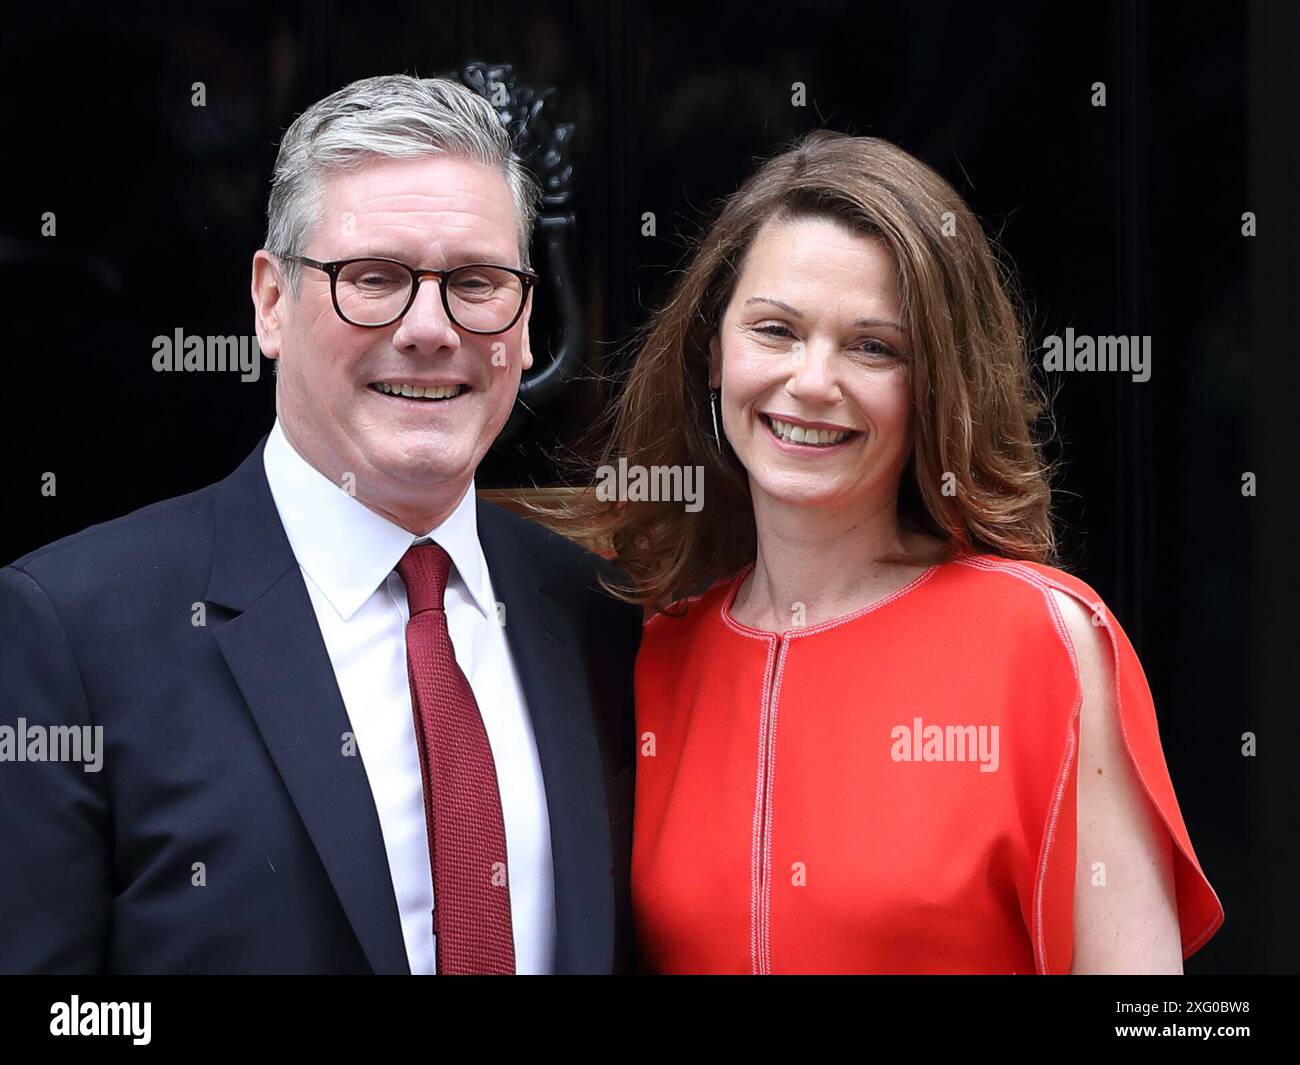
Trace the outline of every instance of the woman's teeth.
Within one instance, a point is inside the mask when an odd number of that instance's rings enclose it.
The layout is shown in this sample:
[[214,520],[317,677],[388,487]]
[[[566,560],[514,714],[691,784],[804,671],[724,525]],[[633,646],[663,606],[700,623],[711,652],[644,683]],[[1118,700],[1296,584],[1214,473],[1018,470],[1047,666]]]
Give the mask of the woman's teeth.
[[461,385],[427,388],[405,384],[397,385],[392,385],[385,383],[376,383],[369,386],[384,394],[397,395],[409,398],[436,400],[452,398],[464,390],[465,386]]
[[840,442],[850,435],[849,430],[832,430],[807,428],[787,423],[772,417],[764,416],[775,435],[784,441],[818,447],[830,446]]

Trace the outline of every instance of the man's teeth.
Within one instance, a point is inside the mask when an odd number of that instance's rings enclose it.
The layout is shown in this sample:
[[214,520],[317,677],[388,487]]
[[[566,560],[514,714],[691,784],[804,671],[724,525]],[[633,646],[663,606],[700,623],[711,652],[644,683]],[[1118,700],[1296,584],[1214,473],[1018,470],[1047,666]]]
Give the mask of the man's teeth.
[[838,430],[814,429],[790,424],[769,416],[768,422],[777,436],[784,441],[822,447],[836,444],[851,434],[849,430]]
[[395,385],[384,383],[375,383],[372,387],[384,394],[398,395],[409,398],[426,399],[444,399],[451,398],[459,394],[464,389],[462,385],[427,388],[407,384]]

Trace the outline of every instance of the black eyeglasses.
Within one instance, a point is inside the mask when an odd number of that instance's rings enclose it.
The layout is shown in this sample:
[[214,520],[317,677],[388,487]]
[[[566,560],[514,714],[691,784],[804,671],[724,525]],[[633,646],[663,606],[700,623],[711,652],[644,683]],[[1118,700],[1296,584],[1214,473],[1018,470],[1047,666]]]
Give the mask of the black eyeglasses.
[[515,324],[522,313],[529,290],[540,278],[530,271],[486,263],[465,264],[449,270],[420,269],[388,258],[357,258],[324,262],[297,255],[282,255],[281,259],[292,260],[325,272],[330,276],[332,301],[338,316],[349,324],[367,328],[382,328],[400,319],[413,306],[422,278],[433,277],[438,281],[443,305],[450,320],[457,326],[473,334],[490,335],[505,332]]

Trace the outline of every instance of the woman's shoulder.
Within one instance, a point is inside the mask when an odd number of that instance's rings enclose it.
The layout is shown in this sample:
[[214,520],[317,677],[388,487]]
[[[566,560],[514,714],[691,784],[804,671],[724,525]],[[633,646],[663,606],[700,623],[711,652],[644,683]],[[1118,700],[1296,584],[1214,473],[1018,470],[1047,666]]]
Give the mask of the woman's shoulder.
[[989,607],[1019,608],[1035,613],[1047,612],[1047,616],[1083,613],[1096,619],[1093,623],[1100,626],[1108,618],[1108,610],[1101,596],[1083,579],[1065,570],[1049,564],[1027,560],[1011,559],[987,553],[958,553],[947,566],[955,576],[954,584],[967,586],[981,596]]
[[711,621],[720,621],[722,604],[744,576],[743,572],[731,576],[719,578],[700,592],[680,597],[662,610],[651,612],[644,624],[644,637],[675,635],[692,631]]
[[[1035,660],[1040,669],[1055,668],[1084,696],[1112,689],[1128,692],[1133,703],[1151,704],[1145,671],[1127,632],[1096,590],[1087,581],[1058,567],[1042,563],[980,555],[961,560],[961,571],[982,576],[983,586],[977,594],[983,609],[1003,610],[1001,632],[1015,637],[1004,642],[1019,661]],[[1033,653],[1035,647],[1047,652],[1041,655]]]
[[1055,565],[982,553],[959,553],[946,567],[950,586],[977,610],[985,632],[996,631],[1013,638],[1017,659],[1033,647],[1058,647],[1064,651],[1063,668],[1072,673],[1099,658],[1114,659],[1126,668],[1139,668],[1126,633],[1096,590],[1087,581]]

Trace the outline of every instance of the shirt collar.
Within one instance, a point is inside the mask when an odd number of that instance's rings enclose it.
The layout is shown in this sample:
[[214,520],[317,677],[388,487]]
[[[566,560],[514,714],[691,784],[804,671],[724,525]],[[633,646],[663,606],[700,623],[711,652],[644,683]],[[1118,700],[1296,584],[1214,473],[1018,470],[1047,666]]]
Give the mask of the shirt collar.
[[452,513],[439,526],[419,537],[371,510],[310,465],[290,444],[277,418],[264,448],[264,466],[270,489],[295,558],[343,619],[348,620],[377,590],[413,543],[429,538],[444,548],[455,566],[451,581],[459,577],[479,611],[488,617],[495,609],[488,586],[486,564],[477,534],[474,480]]

